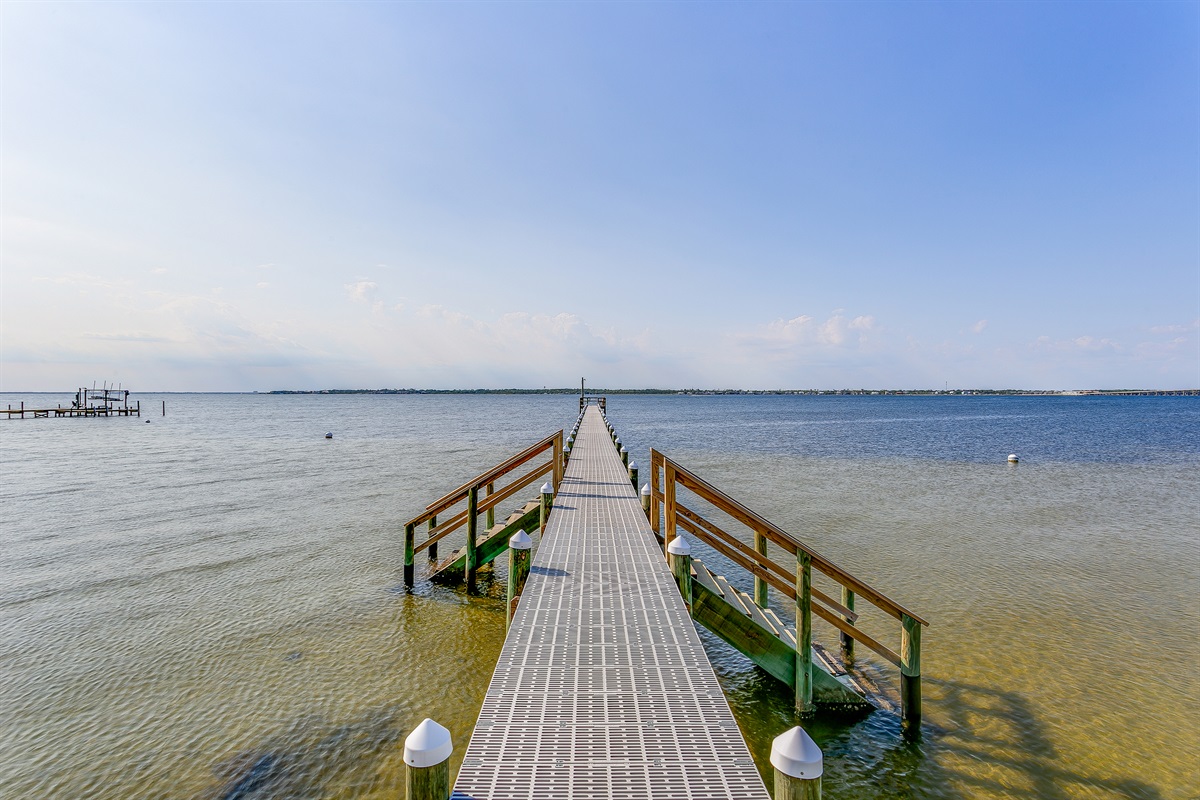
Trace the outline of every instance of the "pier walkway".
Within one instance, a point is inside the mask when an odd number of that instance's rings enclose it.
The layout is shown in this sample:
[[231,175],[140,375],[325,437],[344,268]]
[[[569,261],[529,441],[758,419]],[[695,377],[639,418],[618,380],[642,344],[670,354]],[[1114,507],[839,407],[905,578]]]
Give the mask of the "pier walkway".
[[454,799],[511,800],[542,798],[666,798],[767,800],[768,795],[701,644],[694,625],[597,407],[587,406],[545,530],[453,790]]

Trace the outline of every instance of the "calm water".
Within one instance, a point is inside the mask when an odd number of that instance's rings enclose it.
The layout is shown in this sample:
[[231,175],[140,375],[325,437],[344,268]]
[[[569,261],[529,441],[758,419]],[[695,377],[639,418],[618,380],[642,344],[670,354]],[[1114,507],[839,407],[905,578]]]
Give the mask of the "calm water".
[[[426,715],[450,727],[460,759],[503,639],[502,575],[474,596],[421,583],[411,595],[402,591],[402,523],[430,501],[478,471],[573,420],[572,397],[167,395],[167,416],[102,420],[0,420],[0,796],[28,798],[395,798],[403,795],[402,738]],[[893,716],[880,712],[856,723],[823,722],[810,729],[826,752],[826,798],[1196,798],[1200,792],[1200,404],[1191,398],[780,398],[615,396],[609,414],[639,462],[654,445],[932,621],[922,640],[926,722],[919,742],[905,743]],[[761,768],[773,736],[794,724],[787,692],[718,641],[705,641]],[[0,402],[46,404],[47,397],[9,395]],[[155,409],[164,397],[142,395],[143,408]],[[894,685],[894,670],[865,664]]]

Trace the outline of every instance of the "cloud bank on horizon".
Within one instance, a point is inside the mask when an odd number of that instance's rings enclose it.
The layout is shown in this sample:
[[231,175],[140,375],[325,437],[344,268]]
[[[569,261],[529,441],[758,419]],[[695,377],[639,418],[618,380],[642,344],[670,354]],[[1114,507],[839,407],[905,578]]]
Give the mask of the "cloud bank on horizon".
[[584,374],[594,386],[729,388],[1179,388],[1200,386],[1200,13],[1198,4],[888,4],[45,4],[10,1],[0,6],[0,391],[62,390],[97,379],[148,391],[572,386]]

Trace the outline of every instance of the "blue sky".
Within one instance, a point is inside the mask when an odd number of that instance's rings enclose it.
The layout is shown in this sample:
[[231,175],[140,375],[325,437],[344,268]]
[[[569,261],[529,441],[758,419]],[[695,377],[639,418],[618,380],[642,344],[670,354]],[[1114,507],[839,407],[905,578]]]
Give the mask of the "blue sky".
[[796,388],[1175,388],[1200,386],[1200,3],[29,3],[7,0],[0,7],[0,259],[0,391],[58,390],[105,379],[141,390],[266,390],[279,388],[572,386],[584,375],[592,386]]

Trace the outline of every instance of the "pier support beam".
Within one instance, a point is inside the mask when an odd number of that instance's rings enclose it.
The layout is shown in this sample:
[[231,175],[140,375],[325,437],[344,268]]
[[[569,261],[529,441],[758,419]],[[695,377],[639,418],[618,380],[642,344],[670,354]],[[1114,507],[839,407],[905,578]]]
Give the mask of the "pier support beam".
[[478,487],[473,486],[468,490],[467,499],[468,504],[466,521],[467,529],[466,533],[465,562],[465,579],[468,592],[474,591],[476,583],[477,553],[478,503]]
[[[762,576],[756,574],[754,578],[754,601],[757,606],[764,609],[768,607],[768,585]],[[767,539],[765,533],[755,529],[754,536],[754,546],[756,552],[765,557],[767,554]]]
[[799,725],[775,738],[772,744],[770,761],[774,769],[774,800],[821,800],[821,777],[823,773],[823,753],[815,742]]
[[406,766],[406,795],[409,800],[448,800],[450,793],[449,758],[453,751],[451,735],[447,729],[427,717],[405,738],[404,759]]
[[[495,523],[495,511],[494,506],[490,506],[485,513],[485,531],[490,532]],[[486,486],[486,496],[489,497],[494,493],[494,483],[488,483]]]
[[[854,660],[854,638],[844,632],[839,632],[840,642],[843,659],[846,664],[851,664]],[[848,610],[852,612],[855,610],[855,593],[846,586],[842,586],[841,591],[841,603]],[[843,619],[847,625],[854,626],[854,620],[843,615]]]
[[808,716],[814,713],[812,672],[813,668],[811,643],[812,637],[811,592],[812,579],[811,572],[811,554],[799,548],[797,556],[796,597],[796,616],[797,634],[795,678],[795,707],[800,716]]
[[901,659],[901,684],[902,726],[908,734],[918,733],[922,714],[921,709],[920,650],[921,624],[905,614],[902,618]]

